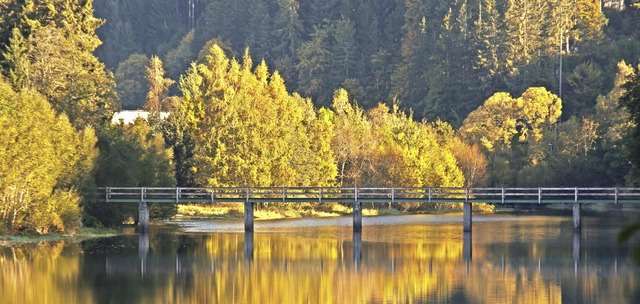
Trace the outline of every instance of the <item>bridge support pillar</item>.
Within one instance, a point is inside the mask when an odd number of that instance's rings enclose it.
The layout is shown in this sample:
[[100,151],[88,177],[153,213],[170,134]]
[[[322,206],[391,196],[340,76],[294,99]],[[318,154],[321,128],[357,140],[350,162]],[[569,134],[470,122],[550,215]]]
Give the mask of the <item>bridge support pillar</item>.
[[138,226],[138,230],[140,234],[145,234],[148,232],[149,222],[149,209],[147,203],[144,201],[140,201],[139,204],[139,213]]
[[253,232],[254,230],[254,211],[253,206],[254,204],[252,202],[246,201],[244,205],[244,224],[245,232]]
[[362,209],[361,202],[359,201],[355,201],[353,207],[353,231],[354,233],[358,232],[362,232]]
[[574,232],[580,232],[581,230],[581,204],[577,203],[574,203],[573,206],[573,224]]
[[472,230],[472,207],[470,202],[465,202],[463,206],[463,231],[466,232],[471,232]]

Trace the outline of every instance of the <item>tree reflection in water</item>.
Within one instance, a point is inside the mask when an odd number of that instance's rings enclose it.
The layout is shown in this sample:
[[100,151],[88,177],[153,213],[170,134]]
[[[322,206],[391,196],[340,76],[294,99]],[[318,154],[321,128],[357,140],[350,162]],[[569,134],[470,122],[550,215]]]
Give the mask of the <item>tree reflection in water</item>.
[[476,218],[473,235],[463,233],[459,222],[416,224],[364,225],[362,233],[352,234],[349,228],[307,226],[269,229],[249,234],[232,232],[184,233],[174,229],[152,229],[149,235],[138,235],[66,244],[62,242],[0,248],[0,302],[8,303],[177,302],[242,303],[301,303],[435,302],[548,303],[571,302],[637,302],[639,293],[637,269],[631,261],[628,248],[615,243],[616,227],[602,221],[587,220],[581,235],[573,235],[570,220],[550,217]]

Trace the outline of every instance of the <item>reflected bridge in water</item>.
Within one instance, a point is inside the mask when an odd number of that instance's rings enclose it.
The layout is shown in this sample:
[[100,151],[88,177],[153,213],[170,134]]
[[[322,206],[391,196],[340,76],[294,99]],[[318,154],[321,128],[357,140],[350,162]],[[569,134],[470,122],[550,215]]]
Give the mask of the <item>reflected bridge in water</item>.
[[253,212],[255,203],[344,203],[353,205],[353,232],[362,232],[362,203],[421,203],[425,204],[449,202],[463,203],[463,232],[472,232],[472,203],[514,204],[535,204],[568,203],[573,204],[573,227],[576,232],[581,230],[581,205],[589,203],[640,203],[640,188],[401,188],[331,188],[315,187],[253,188],[249,187],[203,188],[168,187],[104,187],[99,189],[101,201],[105,203],[139,203],[139,228],[141,232],[148,231],[149,211],[147,203],[244,203],[244,231],[249,232],[254,231],[254,219]]
[[[127,265],[114,266],[113,262],[107,261],[107,272],[139,272],[143,278],[148,273],[148,260],[150,243],[149,238],[149,234],[141,232],[138,236],[138,246],[139,268],[133,266],[132,261],[128,261]],[[351,267],[357,272],[361,270],[363,259],[363,249],[362,232],[354,232],[351,239],[352,261]],[[582,245],[582,235],[578,232],[574,232],[571,244],[571,253],[574,276],[578,277],[580,268],[588,267],[585,265],[581,265]],[[245,268],[250,270],[254,264],[255,252],[255,235],[253,231],[244,233],[242,248],[244,255]],[[464,264],[465,271],[468,275],[472,267],[473,253],[472,232],[463,232],[461,260]],[[177,275],[184,269],[192,268],[194,264],[201,265],[204,270],[205,268],[206,259],[201,261],[194,261],[194,256],[186,257],[187,256],[176,255],[174,264],[175,268],[174,270]],[[548,265],[543,265],[540,257],[537,257],[537,264],[538,272],[540,272],[543,266],[549,271],[557,266],[552,263]],[[500,268],[503,274],[506,268],[511,268],[515,266],[506,265],[506,260],[504,254],[501,258],[501,264]],[[618,264],[617,257],[611,261],[614,268],[615,273],[617,273]],[[157,265],[153,267],[154,271],[167,271],[167,269],[163,269]],[[187,271],[195,271],[191,269]]]

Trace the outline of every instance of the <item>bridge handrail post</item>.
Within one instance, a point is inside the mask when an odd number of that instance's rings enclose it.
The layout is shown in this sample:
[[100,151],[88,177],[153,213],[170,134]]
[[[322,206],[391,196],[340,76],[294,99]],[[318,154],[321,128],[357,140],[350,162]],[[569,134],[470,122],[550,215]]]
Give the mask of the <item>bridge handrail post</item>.
[[617,204],[618,204],[618,187],[615,187],[614,190],[614,203]]
[[176,187],[176,194],[175,192],[176,198],[175,197],[176,201],[176,205],[177,204],[179,203],[180,193],[181,192],[180,187]]
[[144,201],[145,195],[145,187],[141,187],[141,201],[145,202]]
[[576,187],[574,188],[575,194],[574,203],[578,203],[578,188]]
[[111,196],[111,189],[110,187],[106,187],[105,189],[106,203],[109,203],[109,200]]
[[431,203],[432,197],[432,189],[430,186],[428,189],[428,203]]
[[465,202],[468,202],[469,200],[469,191],[468,187],[465,187]]
[[318,189],[319,193],[318,191],[319,195],[318,194],[319,199],[319,203],[322,203],[322,197],[323,193],[322,189],[323,191],[322,187],[319,187]]
[[538,204],[541,204],[542,192],[542,190],[539,186],[538,191]]
[[503,205],[505,202],[505,189],[503,186],[501,189],[501,201]]
[[392,187],[391,192],[391,201],[393,205],[395,202],[395,187]]
[[286,201],[286,194],[287,192],[286,187],[283,187],[282,190],[282,202],[285,203]]

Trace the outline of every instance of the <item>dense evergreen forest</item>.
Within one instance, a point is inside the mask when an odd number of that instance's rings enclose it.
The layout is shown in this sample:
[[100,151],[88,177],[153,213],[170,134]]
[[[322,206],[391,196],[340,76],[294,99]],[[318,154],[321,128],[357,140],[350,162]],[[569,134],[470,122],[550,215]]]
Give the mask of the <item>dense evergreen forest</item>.
[[[34,230],[40,233],[75,230],[81,218],[86,225],[116,225],[136,212],[136,206],[107,206],[96,202],[96,186],[573,186],[611,186],[638,185],[640,162],[640,73],[634,68],[640,60],[640,8],[637,1],[583,0],[358,0],[153,0],[0,0],[0,151],[0,231]],[[139,120],[130,125],[109,123],[113,113],[122,109],[144,109],[152,113],[147,121]],[[152,216],[160,218],[176,214],[175,206],[152,206]],[[400,204],[391,207],[406,209],[435,207]],[[169,119],[160,119],[160,111],[170,111]]]

